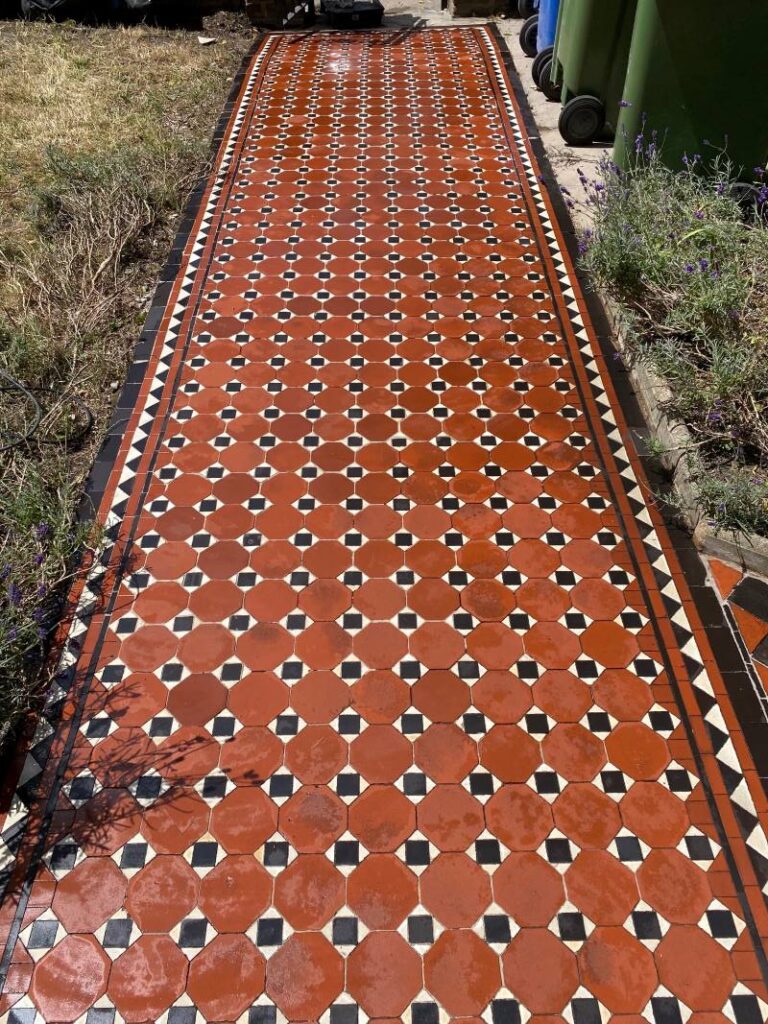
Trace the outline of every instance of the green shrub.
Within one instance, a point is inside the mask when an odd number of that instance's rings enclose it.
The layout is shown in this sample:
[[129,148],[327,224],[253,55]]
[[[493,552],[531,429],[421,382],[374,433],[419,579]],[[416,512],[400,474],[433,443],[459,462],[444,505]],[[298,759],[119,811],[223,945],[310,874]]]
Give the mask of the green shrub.
[[619,304],[628,317],[631,358],[646,360],[668,383],[672,393],[670,412],[688,425],[693,439],[690,456],[696,463],[701,510],[720,528],[766,532],[765,492],[768,487],[768,233],[762,213],[768,189],[756,191],[754,208],[747,217],[730,184],[728,164],[720,158],[704,172],[698,157],[678,172],[663,166],[652,144],[642,148],[634,165],[627,172],[604,160],[599,180],[582,179],[594,226],[581,235],[581,263],[599,287]]

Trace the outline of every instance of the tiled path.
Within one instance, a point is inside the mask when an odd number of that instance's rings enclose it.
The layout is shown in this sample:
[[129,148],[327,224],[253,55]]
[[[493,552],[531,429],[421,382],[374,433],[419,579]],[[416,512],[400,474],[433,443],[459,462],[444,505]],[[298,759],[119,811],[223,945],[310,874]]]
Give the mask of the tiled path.
[[117,512],[129,574],[101,582],[103,604],[83,640],[80,670],[46,764],[39,803],[5,830],[18,859],[2,914],[10,942],[3,1020],[21,1022],[384,1021],[621,1022],[761,1024],[767,1013],[761,942],[768,934],[763,892],[762,796],[676,564],[642,499],[610,407],[611,393],[581,313],[491,35],[482,28],[405,33],[268,36],[255,56],[183,264],[105,500]]

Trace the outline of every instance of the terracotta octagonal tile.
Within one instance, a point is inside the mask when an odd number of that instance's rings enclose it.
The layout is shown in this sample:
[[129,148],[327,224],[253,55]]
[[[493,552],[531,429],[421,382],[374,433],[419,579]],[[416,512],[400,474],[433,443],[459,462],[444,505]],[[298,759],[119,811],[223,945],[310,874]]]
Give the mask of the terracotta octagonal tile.
[[579,969],[583,983],[612,1013],[641,1013],[658,984],[653,955],[639,941],[622,928],[614,927],[600,927],[595,930],[580,950],[578,955]]
[[567,870],[565,877],[566,892],[570,901],[596,924],[613,925],[623,924],[638,900],[637,884],[633,873],[617,859],[607,852],[600,850],[583,850]]
[[735,982],[732,962],[725,949],[699,928],[687,926],[673,926],[656,949],[655,957],[661,981],[692,1010],[721,1010]]
[[458,1017],[481,1013],[496,993],[501,982],[498,958],[473,931],[445,931],[425,956],[425,979],[427,988],[450,1013]]
[[439,849],[449,851],[462,851],[467,849],[484,829],[483,806],[463,787],[456,785],[441,785],[434,788],[418,805],[417,818],[420,831],[430,839]]
[[554,867],[536,853],[511,853],[493,875],[493,890],[495,901],[514,918],[520,926],[546,927],[564,903],[565,895],[561,876]]
[[361,841],[365,849],[374,852],[393,852],[414,832],[416,825],[416,811],[413,804],[396,788],[388,786],[371,786],[349,807],[349,831]]
[[266,870],[250,855],[237,855],[226,857],[201,880],[199,903],[201,909],[216,930],[221,933],[246,931],[270,904],[272,893],[272,880]]
[[58,883],[52,905],[53,910],[68,932],[93,932],[122,906],[128,882],[111,859],[96,858],[84,861]]
[[309,725],[286,745],[285,758],[286,767],[302,782],[308,784],[328,784],[346,764],[348,756],[348,747],[343,737],[328,725]]
[[634,722],[620,724],[606,739],[606,746],[610,761],[632,778],[640,780],[653,780],[658,778],[670,762],[670,754],[665,740],[643,723]]
[[210,1020],[235,1021],[264,989],[265,975],[265,960],[246,935],[219,935],[194,958],[190,966],[187,990],[195,1004]]
[[349,957],[347,968],[347,983],[350,994],[369,1016],[377,1019],[386,1017],[399,1018],[422,987],[422,969],[421,958],[397,932],[373,932],[367,936]]
[[306,853],[323,852],[344,832],[347,824],[347,808],[335,793],[323,786],[303,787],[281,806],[278,816],[279,831],[293,844],[298,851]]
[[275,906],[296,930],[321,929],[344,902],[346,887],[344,878],[325,856],[318,854],[302,854],[279,875],[275,884]]
[[653,847],[676,847],[691,824],[685,805],[681,799],[657,782],[637,782],[622,799],[620,805],[621,816],[626,826],[640,838]]
[[600,739],[579,723],[560,723],[541,741],[544,760],[570,782],[589,782],[595,777],[606,762],[605,749]]
[[541,755],[538,742],[516,725],[495,725],[480,742],[480,759],[482,764],[503,782],[510,783],[518,783],[525,782],[541,764]]
[[69,935],[42,959],[34,973],[30,993],[31,997],[45,1019],[52,1021],[74,1021],[90,1007],[105,991],[109,966],[109,959],[93,937]]
[[442,853],[429,866],[420,877],[421,900],[429,911],[447,928],[469,927],[475,923],[491,901],[491,886],[489,877],[485,870],[464,853]]
[[677,850],[657,850],[651,851],[638,870],[638,883],[642,897],[670,922],[683,924],[696,922],[701,918],[712,897],[711,890],[705,872]]
[[275,830],[277,823],[277,808],[261,789],[245,787],[238,787],[222,800],[211,812],[211,831],[228,853],[246,854],[255,852]]
[[348,904],[370,929],[396,929],[418,902],[418,889],[416,876],[399,860],[391,854],[371,854],[350,875],[348,881]]
[[566,787],[554,803],[553,808],[555,823],[562,833],[566,835],[583,848],[594,847],[606,848],[621,828],[622,820],[617,806],[613,800],[595,786],[589,783],[581,784],[575,783]]
[[579,984],[575,955],[549,931],[542,929],[522,930],[515,936],[502,957],[504,979],[506,984],[517,999],[534,1013],[561,1013]]
[[178,997],[184,989],[187,976],[188,963],[186,957],[169,936],[143,935],[114,962],[109,979],[108,994],[126,1021],[138,1024],[147,1020],[156,1020]]
[[533,850],[538,848],[551,831],[554,826],[551,808],[544,798],[527,786],[518,784],[501,787],[487,803],[485,811],[487,823],[492,832],[509,847],[514,850]]
[[144,932],[168,932],[196,905],[200,887],[200,880],[188,863],[182,857],[162,855],[155,858],[130,880],[126,901],[126,910]]
[[300,1021],[315,1020],[326,1010],[343,989],[344,967],[341,956],[322,935],[310,932],[292,935],[270,959],[267,967],[266,992],[288,1019]]

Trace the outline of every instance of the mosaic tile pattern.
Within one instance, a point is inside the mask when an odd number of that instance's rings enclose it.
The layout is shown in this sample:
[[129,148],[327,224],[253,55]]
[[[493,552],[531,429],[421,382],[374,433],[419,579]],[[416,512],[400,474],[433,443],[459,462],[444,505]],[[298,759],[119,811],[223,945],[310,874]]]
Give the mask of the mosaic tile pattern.
[[714,678],[626,454],[512,102],[495,44],[485,29],[269,36],[256,56],[164,322],[164,332],[105,501],[114,522],[115,551],[91,588],[105,601],[76,639],[60,693],[62,725],[34,746],[38,798],[27,792],[3,837],[15,859],[4,910],[10,963],[0,1012],[13,1024],[236,1021],[409,1022],[639,1021],[756,1024],[768,1013],[760,947],[765,925],[761,808]]
[[713,558],[708,563],[711,576],[727,610],[728,619],[738,640],[746,661],[752,668],[754,689],[764,710],[768,712],[768,645],[768,581],[751,573],[746,573],[740,568]]

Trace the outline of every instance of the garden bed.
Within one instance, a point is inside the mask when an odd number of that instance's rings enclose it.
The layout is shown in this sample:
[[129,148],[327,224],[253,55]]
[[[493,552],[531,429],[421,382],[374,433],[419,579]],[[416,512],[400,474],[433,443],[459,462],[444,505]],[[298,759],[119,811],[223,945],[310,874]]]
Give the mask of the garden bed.
[[663,167],[652,143],[639,145],[636,165],[624,173],[605,159],[599,178],[581,178],[593,226],[581,233],[582,264],[609,309],[618,345],[652,434],[652,451],[674,476],[674,503],[701,548],[764,573],[768,571],[768,231],[764,218],[768,189],[761,186],[762,169],[754,169],[757,186],[745,199],[733,188],[731,168],[721,156],[705,169],[695,156],[678,173]]
[[704,515],[700,506],[696,479],[685,456],[695,442],[686,425],[669,412],[674,403],[671,389],[647,361],[632,360],[635,343],[629,337],[620,310],[607,296],[603,296],[603,305],[612,329],[611,340],[618,354],[625,363],[629,380],[651,437],[655,456],[671,479],[674,506],[673,511],[691,533],[698,549],[710,557],[716,557],[768,578],[768,538],[752,532],[736,531],[714,526]]
[[242,17],[220,15],[204,31],[217,42],[201,46],[197,33],[149,27],[85,27],[72,24],[0,22],[0,334],[0,740],[35,705],[44,686],[40,668],[77,553],[93,539],[89,525],[76,523],[76,512],[86,475],[102,440],[153,293],[155,278],[169,250],[175,225],[190,190],[207,167],[212,131],[244,54],[253,41],[253,30]]

